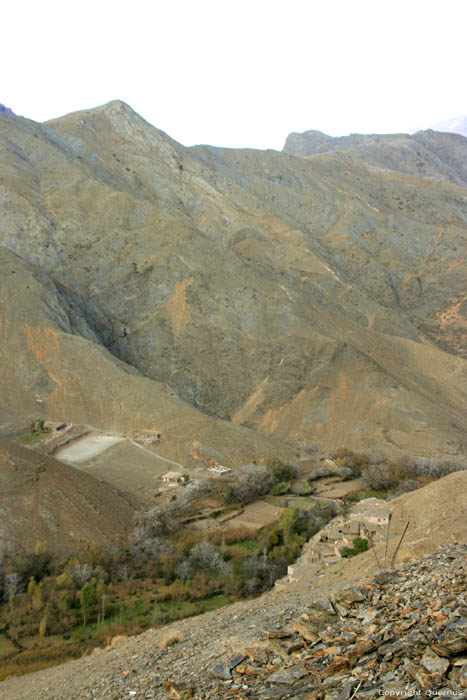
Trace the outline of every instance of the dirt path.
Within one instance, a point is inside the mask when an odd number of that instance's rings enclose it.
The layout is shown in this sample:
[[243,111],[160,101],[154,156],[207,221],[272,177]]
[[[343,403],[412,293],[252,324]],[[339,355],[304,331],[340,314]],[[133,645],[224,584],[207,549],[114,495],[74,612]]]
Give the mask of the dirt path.
[[148,454],[170,464],[177,466],[184,471],[185,467],[179,463],[171,460],[160,455],[154,451],[149,450],[142,445],[133,440],[134,439],[129,438],[129,441],[134,445]]
[[363,487],[363,482],[359,479],[352,479],[354,480],[336,482],[323,480],[324,481],[318,483],[318,487],[314,495],[317,497],[336,498],[342,498],[344,497],[353,491],[361,490]]

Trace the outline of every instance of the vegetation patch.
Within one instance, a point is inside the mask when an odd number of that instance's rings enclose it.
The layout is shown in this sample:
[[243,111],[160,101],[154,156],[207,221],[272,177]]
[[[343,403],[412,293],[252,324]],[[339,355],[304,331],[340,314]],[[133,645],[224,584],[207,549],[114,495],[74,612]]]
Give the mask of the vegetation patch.
[[367,539],[359,537],[356,537],[353,542],[353,547],[344,547],[340,549],[340,553],[343,558],[349,558],[357,555],[363,552],[368,551],[369,544]]
[[[0,568],[0,628],[14,647],[6,647],[1,657],[8,666],[7,675],[14,675],[56,664],[82,654],[90,647],[108,646],[114,637],[133,635],[146,629],[218,608],[241,598],[258,594],[270,588],[287,570],[287,566],[299,556],[302,545],[331,518],[329,509],[284,508],[277,522],[259,528],[253,537],[251,528],[234,526],[205,531],[190,530],[183,524],[209,500],[214,501],[214,488],[218,489],[216,499],[224,499],[220,512],[239,510],[263,493],[266,485],[269,490],[285,476],[296,476],[296,468],[283,465],[276,460],[269,466],[250,465],[220,487],[191,478],[177,494],[176,499],[156,506],[139,515],[128,543],[117,542],[104,549],[87,545],[69,557],[51,555],[45,542],[38,542],[34,553],[6,553]],[[242,498],[236,502],[231,499],[233,491]]]
[[259,542],[256,540],[250,539],[246,539],[237,543],[236,543],[238,547],[240,547],[250,552],[254,552],[258,550],[260,546]]
[[22,445],[29,446],[34,445],[42,441],[46,436],[50,435],[49,431],[45,430],[39,430],[34,432],[29,431],[21,435],[17,438],[17,442]]

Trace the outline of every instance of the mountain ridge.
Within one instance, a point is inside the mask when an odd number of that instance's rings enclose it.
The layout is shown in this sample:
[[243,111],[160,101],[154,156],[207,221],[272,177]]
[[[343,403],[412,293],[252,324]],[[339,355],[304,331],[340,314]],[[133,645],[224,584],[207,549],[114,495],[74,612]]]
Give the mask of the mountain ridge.
[[441,133],[430,129],[412,134],[352,134],[340,137],[332,137],[315,130],[289,134],[284,145],[283,152],[305,157],[328,153],[347,160],[360,159],[372,165],[419,175],[425,177],[443,179],[463,186],[467,186],[467,139],[459,133]]

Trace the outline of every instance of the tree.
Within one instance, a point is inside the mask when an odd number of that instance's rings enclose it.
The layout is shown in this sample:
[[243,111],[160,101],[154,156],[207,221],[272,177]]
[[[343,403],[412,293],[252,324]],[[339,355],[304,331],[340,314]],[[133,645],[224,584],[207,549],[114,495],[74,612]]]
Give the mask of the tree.
[[93,572],[92,566],[86,563],[79,563],[74,567],[72,575],[75,582],[80,588],[87,582],[91,579]]
[[192,562],[187,558],[182,558],[177,564],[175,568],[175,574],[180,580],[184,582],[190,575],[192,571]]
[[264,465],[249,464],[243,467],[236,475],[230,485],[230,501],[244,503],[250,502],[269,492],[276,480],[272,471]]
[[[101,623],[104,621],[105,613],[105,588],[103,579],[99,578],[96,584],[96,602],[100,609],[100,613],[98,611],[98,622],[100,621]],[[99,614],[101,619],[99,621]]]
[[46,610],[40,621],[39,628],[39,634],[41,638],[45,637],[47,633],[47,610]]
[[6,574],[5,579],[5,586],[4,596],[5,600],[9,602],[11,609],[16,595],[19,591],[20,585],[20,577],[17,571]]
[[97,600],[96,595],[96,589],[95,582],[91,582],[84,584],[79,594],[81,607],[83,612],[83,623],[85,627],[87,623],[87,617],[89,612],[96,603]]
[[35,581],[34,577],[31,577],[27,588],[27,592],[30,597],[31,601],[32,608],[37,611],[41,610],[43,603],[43,587],[44,585],[42,581],[38,583]]
[[286,482],[298,478],[299,474],[299,470],[297,466],[289,463],[285,463],[277,458],[271,458],[266,461],[267,468],[271,471],[276,482]]
[[394,477],[389,466],[385,464],[378,464],[376,465],[370,465],[362,474],[362,480],[365,487],[372,489],[388,489],[394,485]]
[[220,564],[223,560],[221,556],[217,551],[213,544],[205,541],[194,546],[190,553],[190,561],[196,568],[196,566],[207,569],[218,568]]

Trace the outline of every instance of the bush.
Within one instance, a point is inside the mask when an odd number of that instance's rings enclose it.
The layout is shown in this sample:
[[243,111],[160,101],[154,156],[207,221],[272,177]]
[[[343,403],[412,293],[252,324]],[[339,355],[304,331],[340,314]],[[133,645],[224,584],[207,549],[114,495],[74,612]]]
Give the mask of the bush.
[[343,558],[349,558],[357,555],[368,550],[368,540],[360,537],[356,537],[353,542],[353,547],[344,547],[340,549],[340,553]]
[[289,491],[289,487],[288,483],[284,482],[278,482],[280,483],[274,485],[272,488],[271,493],[276,496],[279,496],[285,494]]
[[445,461],[436,460],[435,458],[428,458],[418,457],[410,460],[404,465],[405,471],[412,475],[434,479],[440,478],[457,471],[463,471],[467,469],[466,465],[451,460]]
[[355,454],[347,455],[341,458],[339,463],[341,467],[349,470],[349,477],[345,478],[355,478],[360,476],[364,468],[368,467],[369,461],[367,457]]
[[275,482],[285,482],[290,481],[299,477],[299,468],[295,465],[289,463],[285,463],[276,458],[271,458],[266,461],[266,465],[272,474]]
[[230,491],[228,497],[228,501],[236,503],[247,503],[253,501],[269,492],[276,480],[273,471],[267,467],[253,464],[248,464],[238,471],[234,478],[230,483]]
[[422,479],[418,478],[419,479],[403,478],[399,483],[396,491],[395,496],[398,496],[412,491],[420,488],[425,485]]
[[353,542],[353,548],[357,555],[358,554],[367,551],[368,551],[368,541],[366,538],[356,537]]
[[396,484],[397,480],[394,473],[388,464],[378,464],[376,465],[371,465],[367,468],[366,468],[362,474],[362,480],[365,487],[374,490],[380,490],[382,489],[387,490]]

